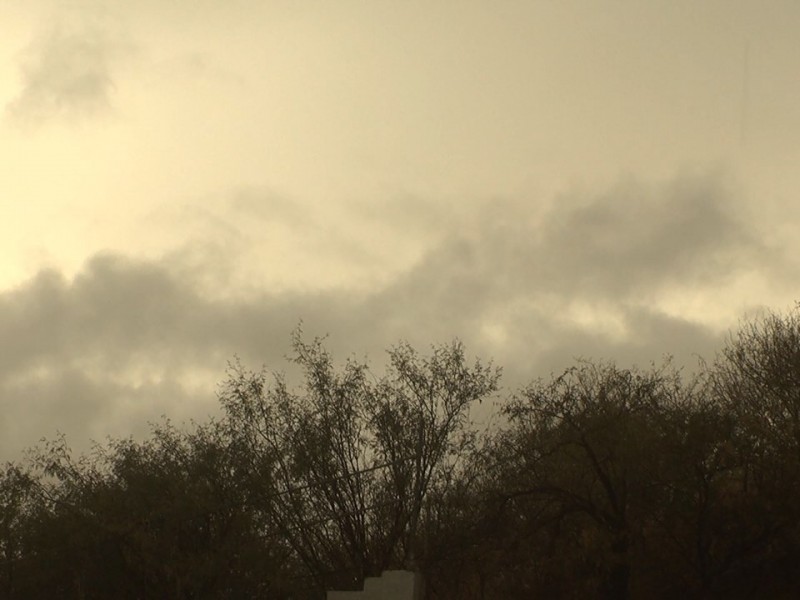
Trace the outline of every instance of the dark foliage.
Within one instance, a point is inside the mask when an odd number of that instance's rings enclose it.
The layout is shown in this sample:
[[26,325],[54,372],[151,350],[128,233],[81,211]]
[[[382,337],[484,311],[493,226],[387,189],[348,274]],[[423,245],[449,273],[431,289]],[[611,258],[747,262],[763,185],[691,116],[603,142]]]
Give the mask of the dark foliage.
[[145,441],[114,440],[77,459],[60,438],[34,450],[23,464],[7,464],[0,472],[0,599],[173,599],[324,598],[325,589],[358,589],[363,579],[389,568],[419,569],[425,576],[428,599],[599,598],[800,598],[800,312],[746,322],[713,361],[688,381],[668,365],[643,370],[583,361],[552,380],[535,382],[504,401],[498,426],[480,435],[469,419],[470,406],[497,393],[500,370],[478,362],[468,363],[460,343],[438,347],[424,357],[405,344],[390,350],[387,373],[376,378],[365,363],[350,360],[338,368],[320,340],[294,339],[295,359],[305,374],[305,386],[292,390],[284,378],[233,366],[219,393],[224,419],[183,429],[164,422]]

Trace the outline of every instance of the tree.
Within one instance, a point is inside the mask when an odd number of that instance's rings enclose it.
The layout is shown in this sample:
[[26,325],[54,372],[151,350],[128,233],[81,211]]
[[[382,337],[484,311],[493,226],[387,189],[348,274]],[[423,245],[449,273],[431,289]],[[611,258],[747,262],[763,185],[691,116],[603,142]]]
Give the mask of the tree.
[[553,597],[593,596],[614,599],[624,599],[630,595],[634,554],[639,552],[654,499],[658,494],[668,403],[682,390],[677,374],[662,369],[649,372],[620,369],[612,365],[582,363],[547,383],[533,383],[503,409],[511,427],[497,437],[492,450],[498,465],[498,479],[494,484],[500,522],[507,526],[506,533],[530,552],[528,568],[520,570],[507,593],[511,597],[524,597],[535,593]]
[[34,482],[27,470],[13,463],[7,463],[0,472],[0,597],[11,599],[17,597],[19,573],[19,563],[24,555],[27,535],[26,527],[32,506],[32,491]]
[[729,340],[709,370],[713,396],[722,408],[732,415],[736,425],[732,431],[731,442],[736,454],[738,473],[738,498],[752,527],[737,531],[738,562],[740,570],[746,568],[755,584],[779,585],[796,593],[800,592],[800,571],[796,566],[800,560],[800,452],[800,303],[786,315],[769,313],[745,323]]
[[408,567],[425,558],[426,542],[420,527],[429,494],[449,486],[475,436],[469,426],[469,406],[496,391],[500,371],[477,361],[468,366],[460,342],[434,348],[432,355],[423,358],[405,343],[390,350],[388,372],[378,380],[370,372],[367,364],[350,359],[339,371],[319,338],[306,344],[297,330],[293,339],[294,360],[303,370],[306,385],[298,392],[290,390],[283,376],[276,376],[271,387],[264,371],[254,374],[235,364],[220,394],[234,443],[247,454],[245,481],[267,524],[287,537],[298,559],[313,578],[318,589],[358,586],[363,578],[391,567]]
[[111,528],[124,539],[126,568],[138,581],[147,583],[146,596],[185,598],[230,598],[270,596],[275,597],[282,593],[281,578],[286,549],[279,537],[262,537],[256,526],[253,515],[243,498],[240,483],[234,475],[236,455],[231,451],[223,427],[214,422],[184,433],[167,423],[154,429],[151,439],[141,443],[125,440],[114,443],[108,458],[110,477],[101,497],[97,495],[96,502],[101,503],[106,526]]
[[140,442],[117,440],[96,448],[93,454],[74,459],[61,438],[34,452],[33,461],[39,472],[33,483],[35,500],[28,512],[22,553],[17,562],[21,570],[17,594],[19,598],[172,598],[176,600],[230,598],[280,597],[285,592],[281,580],[286,548],[279,538],[262,538],[242,497],[232,463],[234,458],[221,429],[215,422],[183,433],[166,423],[154,429],[151,438]]

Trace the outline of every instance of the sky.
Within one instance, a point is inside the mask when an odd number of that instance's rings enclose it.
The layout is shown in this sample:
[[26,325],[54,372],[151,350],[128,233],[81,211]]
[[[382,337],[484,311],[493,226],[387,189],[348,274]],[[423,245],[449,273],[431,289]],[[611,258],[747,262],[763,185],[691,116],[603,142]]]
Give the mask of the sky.
[[216,390],[234,356],[251,369],[287,370],[291,332],[301,323],[306,337],[324,336],[338,360],[368,357],[379,373],[388,348],[404,339],[421,351],[459,337],[470,354],[504,366],[503,392],[567,367],[579,358],[613,360],[623,366],[659,363],[668,355],[691,371],[699,358],[712,359],[733,327],[764,308],[785,311],[794,307],[800,275],[800,4],[792,0],[612,0],[390,1],[186,0],[0,0],[0,459],[16,459],[24,449],[61,431],[75,449],[112,436],[143,435],[162,415],[179,422],[216,414]]

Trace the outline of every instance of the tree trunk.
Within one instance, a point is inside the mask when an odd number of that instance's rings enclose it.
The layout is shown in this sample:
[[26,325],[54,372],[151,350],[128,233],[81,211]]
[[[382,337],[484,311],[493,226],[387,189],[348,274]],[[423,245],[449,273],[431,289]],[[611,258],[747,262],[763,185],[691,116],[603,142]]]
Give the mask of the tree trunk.
[[610,567],[602,585],[601,596],[607,600],[628,600],[629,594],[630,567],[628,554],[629,544],[628,536],[626,532],[621,532],[615,536],[615,538],[611,545],[612,554]]

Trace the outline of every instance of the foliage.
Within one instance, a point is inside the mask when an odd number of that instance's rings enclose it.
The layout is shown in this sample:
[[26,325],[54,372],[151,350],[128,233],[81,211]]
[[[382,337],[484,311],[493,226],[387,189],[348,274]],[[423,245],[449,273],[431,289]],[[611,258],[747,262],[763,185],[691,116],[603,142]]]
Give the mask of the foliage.
[[389,366],[383,378],[373,378],[366,364],[349,359],[339,373],[319,339],[305,344],[297,333],[294,340],[295,360],[304,370],[306,385],[299,393],[290,391],[283,376],[276,376],[274,386],[268,387],[265,373],[250,373],[236,365],[220,395],[234,442],[250,458],[242,477],[247,482],[254,505],[267,523],[284,534],[302,565],[320,587],[355,587],[368,575],[377,575],[386,568],[411,566],[418,552],[425,553],[425,540],[418,527],[431,491],[444,491],[458,472],[459,463],[471,448],[474,436],[468,426],[469,406],[496,391],[499,371],[478,362],[468,366],[461,343],[435,348],[431,356],[421,357],[405,343],[389,351]]
[[225,418],[180,429],[164,421],[145,440],[111,440],[86,456],[74,457],[61,437],[36,448],[22,464],[7,464],[0,471],[0,599],[276,598],[317,599],[328,589],[357,589],[364,578],[387,568],[415,568],[424,574],[429,599],[600,598],[792,598],[800,595],[800,308],[785,315],[768,314],[742,325],[714,360],[689,380],[670,366],[628,369],[604,362],[581,362],[556,377],[526,386],[502,402],[500,425],[480,436],[470,419],[471,406],[497,393],[500,371],[490,364],[468,362],[460,342],[439,346],[423,356],[404,343],[389,350],[386,372],[376,377],[365,362],[351,359],[338,366],[319,338],[306,343],[298,330],[293,340],[294,360],[303,373],[303,386],[292,387],[284,376],[249,371],[236,362],[218,392]]

